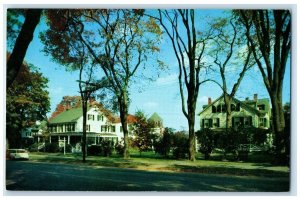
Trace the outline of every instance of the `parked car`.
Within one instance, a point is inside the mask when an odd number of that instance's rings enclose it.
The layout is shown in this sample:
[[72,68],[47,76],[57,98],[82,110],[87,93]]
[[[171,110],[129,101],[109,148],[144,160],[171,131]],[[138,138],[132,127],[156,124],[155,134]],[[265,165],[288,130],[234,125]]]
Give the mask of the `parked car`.
[[19,159],[25,160],[29,160],[29,154],[27,150],[23,149],[8,149],[7,151],[9,152],[7,153],[8,159],[14,160]]

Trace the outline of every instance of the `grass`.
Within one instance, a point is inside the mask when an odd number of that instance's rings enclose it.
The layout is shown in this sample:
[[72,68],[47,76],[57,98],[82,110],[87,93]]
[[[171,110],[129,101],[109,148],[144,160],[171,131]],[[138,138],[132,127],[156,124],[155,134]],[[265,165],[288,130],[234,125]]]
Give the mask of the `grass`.
[[181,160],[167,159],[155,154],[152,152],[143,152],[141,157],[138,151],[131,151],[131,159],[125,159],[117,155],[114,155],[110,157],[90,156],[87,157],[86,163],[82,163],[82,159],[81,154],[68,154],[64,155],[60,153],[30,153],[30,160],[36,162],[52,162],[83,165],[124,168],[129,168],[141,170],[153,171],[176,172],[188,172],[206,174],[221,174],[237,176],[249,176],[272,177],[282,177],[289,178],[289,168],[285,166],[274,166],[268,163],[258,162],[236,162],[213,160],[203,160],[200,155],[197,160],[193,162],[186,160]]

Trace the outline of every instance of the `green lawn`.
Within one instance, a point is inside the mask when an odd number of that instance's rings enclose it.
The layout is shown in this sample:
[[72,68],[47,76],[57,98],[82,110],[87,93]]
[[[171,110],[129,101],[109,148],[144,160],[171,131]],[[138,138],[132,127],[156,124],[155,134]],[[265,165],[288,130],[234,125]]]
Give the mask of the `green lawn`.
[[53,162],[74,164],[96,166],[124,168],[131,168],[140,170],[174,172],[190,172],[206,174],[220,174],[240,176],[252,176],[275,177],[289,178],[289,168],[285,166],[273,166],[269,163],[257,162],[232,162],[226,161],[204,160],[200,157],[194,162],[186,160],[182,160],[166,159],[151,152],[143,152],[141,158],[139,152],[133,151],[130,159],[124,159],[120,156],[114,155],[112,157],[90,156],[87,157],[86,163],[82,163],[82,159],[81,154],[68,154],[64,155],[60,153],[30,153],[30,160],[36,162]]

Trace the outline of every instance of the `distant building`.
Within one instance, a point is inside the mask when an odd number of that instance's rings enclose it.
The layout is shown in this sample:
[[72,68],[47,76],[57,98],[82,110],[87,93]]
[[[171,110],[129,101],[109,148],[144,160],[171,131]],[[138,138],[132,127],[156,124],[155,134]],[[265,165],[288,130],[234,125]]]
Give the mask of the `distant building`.
[[[260,99],[257,98],[257,94],[254,94],[253,99],[246,98],[243,102],[235,98],[233,98],[231,105],[232,115],[231,113],[232,121],[231,127],[247,126],[251,126],[259,128],[263,128],[267,129],[270,128],[271,120],[271,110],[270,106],[269,99],[266,98]],[[200,119],[200,127],[203,128],[212,128],[210,129],[226,128],[226,109],[224,101],[224,96],[222,95],[214,101],[211,100],[211,98],[208,98],[208,104],[203,106],[203,110],[199,113]]]
[[154,127],[152,131],[154,133],[158,134],[162,134],[164,130],[163,123],[163,119],[155,112],[149,117],[148,122],[152,123]]

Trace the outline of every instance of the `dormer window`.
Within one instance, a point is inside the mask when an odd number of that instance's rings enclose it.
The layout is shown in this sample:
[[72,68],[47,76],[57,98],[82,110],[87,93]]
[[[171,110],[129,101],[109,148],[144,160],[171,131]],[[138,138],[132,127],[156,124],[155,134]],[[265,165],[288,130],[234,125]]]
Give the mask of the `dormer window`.
[[216,105],[215,107],[213,104],[212,109],[212,113],[216,113],[217,111]]
[[265,110],[265,105],[264,104],[256,106],[258,107],[258,110]]

